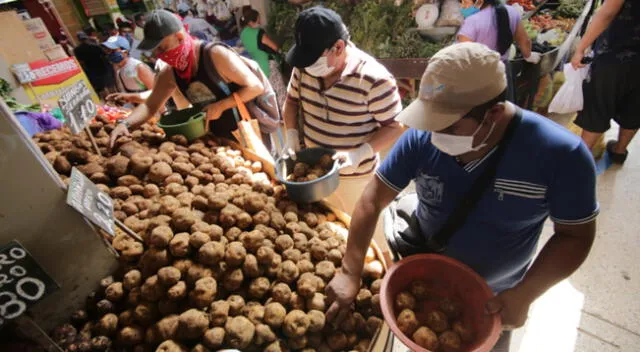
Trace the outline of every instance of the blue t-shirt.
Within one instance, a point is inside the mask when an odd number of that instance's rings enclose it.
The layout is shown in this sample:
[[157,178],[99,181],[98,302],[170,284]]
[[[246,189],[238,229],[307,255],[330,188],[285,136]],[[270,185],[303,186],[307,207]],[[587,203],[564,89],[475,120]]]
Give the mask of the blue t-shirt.
[[[497,170],[494,185],[486,191],[460,230],[451,237],[445,255],[458,259],[478,272],[496,293],[512,287],[520,281],[531,263],[544,222],[549,216],[557,224],[583,224],[595,219],[599,210],[595,192],[595,165],[590,152],[579,138],[561,126],[535,113],[522,110],[523,118],[505,152]],[[454,157],[441,152],[432,144],[430,132],[409,129],[398,141],[377,172],[378,178],[391,188],[399,192],[414,179],[419,201],[416,215],[425,240],[437,233],[460,200],[470,189],[474,181],[484,170],[495,149],[483,158],[461,166]]]

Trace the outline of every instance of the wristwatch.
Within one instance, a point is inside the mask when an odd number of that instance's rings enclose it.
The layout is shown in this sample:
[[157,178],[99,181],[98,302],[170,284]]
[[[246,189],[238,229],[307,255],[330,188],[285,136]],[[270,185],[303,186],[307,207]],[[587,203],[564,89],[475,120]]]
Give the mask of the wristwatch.
[[130,127],[130,122],[125,119],[121,119],[117,121],[118,126],[119,125],[121,124],[124,125],[128,130]]

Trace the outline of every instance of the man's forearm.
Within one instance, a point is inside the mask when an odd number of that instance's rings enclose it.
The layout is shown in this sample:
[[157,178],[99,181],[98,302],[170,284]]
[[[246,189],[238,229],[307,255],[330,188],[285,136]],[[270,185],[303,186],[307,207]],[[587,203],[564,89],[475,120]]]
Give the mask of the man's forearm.
[[[254,99],[258,96],[263,92],[263,88],[260,86],[252,86],[250,87],[245,87],[237,91],[237,93],[241,101],[246,103]],[[238,105],[232,95],[220,101],[224,111],[229,109],[234,108]]]
[[583,52],[594,43],[597,38],[603,33],[613,20],[616,17],[609,12],[603,11],[605,7],[601,7],[596,13],[593,18],[591,22],[588,26],[585,32],[576,49],[578,52]]
[[364,265],[364,259],[377,224],[377,220],[382,209],[377,208],[376,203],[369,195],[363,193],[356,205],[351,221],[346,251],[343,260],[343,270],[346,270],[349,275],[360,276]]
[[378,152],[383,150],[390,145],[400,137],[404,131],[404,126],[398,122],[394,122],[390,124],[382,127],[372,136],[372,137],[368,142],[371,146],[374,152]]
[[523,293],[532,301],[541,295],[551,287],[560,281],[568,277],[583,263],[587,256],[593,243],[595,236],[595,221],[589,226],[593,226],[592,235],[580,236],[572,236],[554,235],[546,244],[537,257],[522,281],[515,288]]
[[150,118],[155,112],[152,113],[146,103],[147,102],[143,102],[136,107],[126,119],[126,120],[131,127],[137,127],[142,124]]
[[298,114],[298,104],[294,102],[287,98],[283,111],[283,116],[286,129],[298,129],[297,112]]

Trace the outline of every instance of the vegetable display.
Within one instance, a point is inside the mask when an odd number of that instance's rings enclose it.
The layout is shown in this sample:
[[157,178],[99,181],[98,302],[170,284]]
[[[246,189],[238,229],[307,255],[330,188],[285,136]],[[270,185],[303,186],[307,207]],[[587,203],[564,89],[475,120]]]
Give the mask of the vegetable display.
[[88,297],[86,307],[72,315],[70,322],[54,330],[51,337],[66,351],[205,351],[232,348],[248,351],[277,351],[313,349],[317,351],[367,350],[371,340],[382,322],[378,294],[384,268],[370,249],[362,279],[362,286],[354,307],[343,324],[335,328],[327,323],[324,315],[327,308],[324,288],[338,271],[346,248],[346,228],[332,213],[316,205],[299,205],[287,199],[285,189],[280,185],[273,185],[259,163],[244,159],[241,152],[220,144],[208,135],[189,144],[182,136],[165,137],[157,127],[147,124],[118,140],[113,150],[108,149],[108,134],[115,126],[106,116],[100,116],[90,126],[95,135],[103,156],[94,155],[84,134],[73,135],[66,128],[35,135],[34,141],[66,183],[72,166],[76,167],[114,199],[114,215],[144,240],[143,244],[120,232],[112,240],[112,245],[120,255],[121,269],[101,281],[99,289]]

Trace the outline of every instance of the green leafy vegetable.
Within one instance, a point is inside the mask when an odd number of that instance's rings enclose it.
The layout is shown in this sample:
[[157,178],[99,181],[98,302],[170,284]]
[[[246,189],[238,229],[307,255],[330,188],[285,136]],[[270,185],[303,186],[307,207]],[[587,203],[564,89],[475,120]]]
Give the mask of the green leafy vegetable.
[[11,96],[12,89],[10,83],[0,77],[0,96],[5,102],[9,108],[13,111],[23,111],[38,112],[42,110],[39,104],[34,104],[26,105],[19,103],[16,99]]

